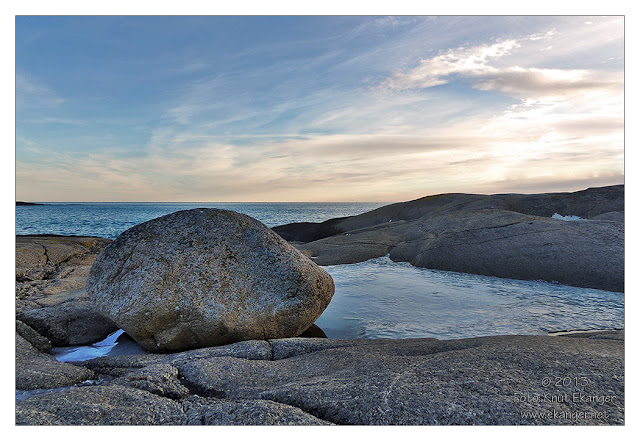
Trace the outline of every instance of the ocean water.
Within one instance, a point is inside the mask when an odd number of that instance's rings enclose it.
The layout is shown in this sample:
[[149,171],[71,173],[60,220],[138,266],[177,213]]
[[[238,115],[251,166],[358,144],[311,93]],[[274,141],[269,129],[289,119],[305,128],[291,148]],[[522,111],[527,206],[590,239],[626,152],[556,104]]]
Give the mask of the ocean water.
[[235,211],[246,214],[257,219],[270,227],[296,222],[321,222],[331,218],[349,216],[363,213],[387,204],[385,203],[47,203],[43,205],[25,206],[16,206],[16,235],[51,234],[85,236],[95,236],[114,239],[122,232],[138,224],[173,212],[197,208],[216,208]]
[[[540,334],[568,330],[612,329],[624,327],[624,293],[587,289],[539,281],[524,281],[418,268],[407,263],[393,262],[387,256],[356,264],[324,266],[334,279],[336,290],[330,305],[316,322],[330,338],[416,338],[431,337],[443,339],[508,334]],[[385,205],[380,203],[347,203],[325,204],[304,203],[284,204],[204,204],[134,204],[105,203],[101,204],[55,204],[38,206],[16,207],[16,234],[52,234],[96,236],[114,238],[123,231],[138,223],[179,210],[200,207],[216,207],[242,212],[258,219],[270,227],[292,222],[319,222],[330,218],[358,214]],[[95,345],[57,350],[56,356],[65,361],[75,361],[107,354],[121,346],[120,350],[135,351],[134,345],[117,334]]]

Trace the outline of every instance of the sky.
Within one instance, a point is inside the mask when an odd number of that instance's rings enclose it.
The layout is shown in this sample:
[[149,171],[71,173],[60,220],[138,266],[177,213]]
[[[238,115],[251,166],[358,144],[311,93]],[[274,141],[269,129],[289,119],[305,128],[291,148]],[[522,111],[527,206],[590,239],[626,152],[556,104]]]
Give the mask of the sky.
[[575,190],[624,183],[624,18],[620,16],[169,16],[140,17],[110,16],[17,16],[15,22],[16,199],[27,201],[173,201],[177,202],[322,201],[404,201],[439,193],[531,193]]

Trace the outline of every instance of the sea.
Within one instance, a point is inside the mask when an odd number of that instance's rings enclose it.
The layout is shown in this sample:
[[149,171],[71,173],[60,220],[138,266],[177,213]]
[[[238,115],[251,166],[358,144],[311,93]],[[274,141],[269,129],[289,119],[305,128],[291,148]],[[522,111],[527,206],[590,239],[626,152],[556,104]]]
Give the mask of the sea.
[[[336,289],[331,303],[316,323],[330,338],[430,338],[447,339],[509,334],[536,335],[566,331],[624,328],[624,293],[581,288],[540,281],[525,281],[419,268],[403,262],[393,262],[387,255],[356,264],[323,266],[334,279]],[[42,205],[16,206],[16,235],[49,234],[103,237],[113,239],[136,224],[177,211],[195,208],[218,208],[240,212],[256,218],[269,227],[295,222],[321,222],[331,218],[360,214],[382,206],[387,203],[47,203]],[[112,349],[118,335],[90,348],[77,348],[85,353],[92,348],[101,354]],[[69,356],[70,347],[60,357]]]

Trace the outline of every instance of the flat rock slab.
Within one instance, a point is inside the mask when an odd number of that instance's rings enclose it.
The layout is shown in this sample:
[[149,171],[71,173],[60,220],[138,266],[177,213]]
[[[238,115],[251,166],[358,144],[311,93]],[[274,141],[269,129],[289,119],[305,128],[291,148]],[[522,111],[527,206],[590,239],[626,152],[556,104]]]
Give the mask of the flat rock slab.
[[112,240],[102,238],[46,235],[37,235],[33,236],[16,236],[16,312],[18,313],[41,307],[54,306],[73,300],[86,298],[85,286],[91,266],[97,256]]
[[292,406],[267,400],[256,399],[246,400],[235,400],[208,398],[194,396],[180,402],[185,410],[189,425],[327,425],[331,424]]
[[[104,357],[82,364],[104,380],[106,386],[136,389],[179,404],[186,417],[174,416],[185,424],[321,424],[395,425],[624,425],[624,330],[570,334],[561,336],[504,336],[451,340],[421,339],[393,340],[342,340],[297,338],[242,342],[221,347],[195,350],[177,354],[156,354]],[[70,395],[64,392],[66,407],[85,406],[88,401],[81,393]],[[62,410],[53,409],[48,417],[52,422],[64,418],[70,424],[91,424],[83,419],[70,420]],[[29,407],[46,408],[38,402],[50,394],[42,394],[23,400]],[[22,413],[22,424],[40,424],[38,413]],[[75,388],[79,391],[89,390],[84,386]],[[115,424],[135,424],[132,420]],[[111,424],[107,418],[101,424]]]
[[72,301],[52,306],[27,310],[17,314],[17,318],[25,323],[42,335],[50,340],[54,346],[69,346],[90,344],[101,340],[119,328],[115,324],[98,313],[89,301]]
[[[360,215],[333,219],[320,223],[296,223],[272,228],[320,266],[355,263],[390,254],[391,260],[407,262],[419,267],[526,280],[542,280],[576,286],[622,292],[624,288],[624,185],[615,185],[570,193],[481,195],[477,194],[445,194],[429,196],[412,201],[391,204]],[[555,214],[581,217],[583,221],[568,221],[551,218]]]
[[87,386],[71,389],[61,390],[24,399],[16,404],[16,424],[21,425],[176,425],[185,424],[187,419],[180,405],[175,401],[141,390],[129,387],[117,386]]
[[177,364],[184,383],[200,395],[234,399],[260,398],[289,404],[327,421],[341,424],[622,424],[624,416],[624,381],[623,344],[622,340],[534,336],[506,336],[444,341],[424,340],[373,340],[354,345],[321,350],[272,361],[218,357]]

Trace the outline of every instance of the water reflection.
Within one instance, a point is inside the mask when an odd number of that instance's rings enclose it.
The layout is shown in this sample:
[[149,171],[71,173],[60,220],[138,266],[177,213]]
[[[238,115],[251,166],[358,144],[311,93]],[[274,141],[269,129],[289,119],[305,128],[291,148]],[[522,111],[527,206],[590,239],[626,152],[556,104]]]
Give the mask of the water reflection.
[[548,332],[571,329],[589,329],[620,328],[624,326],[624,294],[537,281],[524,281],[417,268],[407,263],[394,263],[387,256],[358,264],[328,266],[324,268],[334,277],[336,292],[330,305],[317,322],[330,338],[415,338],[419,337],[458,338],[505,334],[543,334]]

